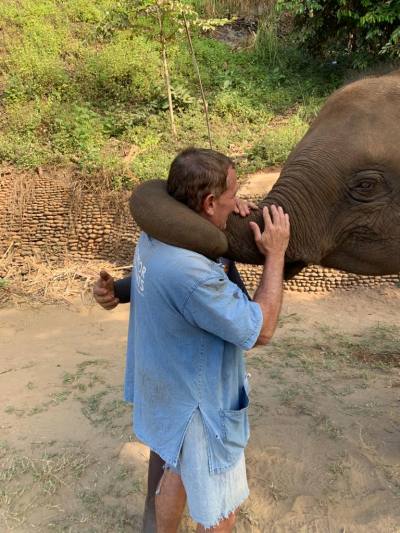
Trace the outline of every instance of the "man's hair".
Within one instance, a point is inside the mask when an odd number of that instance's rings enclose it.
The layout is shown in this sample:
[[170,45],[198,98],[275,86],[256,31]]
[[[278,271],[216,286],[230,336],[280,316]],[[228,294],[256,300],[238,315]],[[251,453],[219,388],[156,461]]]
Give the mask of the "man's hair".
[[226,181],[229,168],[234,168],[234,163],[230,158],[216,151],[209,149],[200,149],[191,147],[184,150],[176,156],[171,165],[167,183],[167,190],[169,194],[195,211],[200,212],[202,208],[202,202],[207,194],[214,194],[217,198],[227,189],[227,185]]

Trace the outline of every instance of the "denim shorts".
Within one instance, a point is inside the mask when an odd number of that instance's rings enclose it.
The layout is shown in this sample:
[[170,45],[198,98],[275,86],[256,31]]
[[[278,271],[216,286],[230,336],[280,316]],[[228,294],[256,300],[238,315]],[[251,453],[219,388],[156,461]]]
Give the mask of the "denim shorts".
[[166,464],[166,468],[180,475],[186,492],[189,514],[194,521],[207,529],[215,526],[222,520],[228,517],[249,495],[246,472],[244,452],[232,468],[220,473],[211,474],[208,465],[207,440],[202,418],[199,410],[197,408],[190,422],[184,439],[177,467]]

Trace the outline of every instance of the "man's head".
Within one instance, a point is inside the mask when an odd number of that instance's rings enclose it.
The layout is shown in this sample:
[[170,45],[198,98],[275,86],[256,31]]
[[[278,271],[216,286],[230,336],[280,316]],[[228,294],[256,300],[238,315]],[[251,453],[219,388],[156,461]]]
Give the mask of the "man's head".
[[221,153],[208,149],[188,148],[180,153],[171,164],[167,184],[167,190],[169,194],[195,211],[221,229],[225,229],[228,216],[233,212],[236,205],[236,195],[238,188],[236,173],[233,161]]

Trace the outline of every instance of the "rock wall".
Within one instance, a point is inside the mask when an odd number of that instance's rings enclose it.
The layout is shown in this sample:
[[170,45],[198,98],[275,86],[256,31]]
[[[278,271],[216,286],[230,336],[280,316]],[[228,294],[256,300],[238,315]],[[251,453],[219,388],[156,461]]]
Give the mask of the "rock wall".
[[[23,269],[25,258],[33,255],[42,260],[55,264],[66,256],[79,260],[101,259],[115,262],[119,264],[130,264],[139,232],[129,214],[127,193],[95,193],[78,189],[66,171],[34,174],[21,172],[17,174],[14,169],[0,169],[0,258],[8,254],[17,268]],[[367,276],[359,276],[316,266],[310,266],[302,271],[293,279],[285,283],[285,289],[304,292],[317,292],[338,289],[349,289],[357,286],[400,285],[400,275],[375,277]],[[247,286],[251,289],[256,288],[261,272],[261,267],[249,265],[237,265]],[[2,276],[0,262],[0,277]]]
[[[360,287],[396,286],[400,286],[400,275],[376,276],[363,276],[354,274],[350,274],[339,270],[325,268],[315,265],[310,265],[304,269],[292,279],[283,283],[286,290],[301,292],[324,292],[331,291],[336,289],[349,290]],[[263,267],[250,265],[238,264],[238,269],[247,287],[254,290],[258,285]]]
[[16,266],[23,264],[26,257],[34,255],[43,260],[54,263],[67,256],[73,259],[98,259],[111,260],[125,264],[130,263],[139,231],[131,218],[128,207],[128,193],[107,193],[101,194],[78,190],[67,174],[60,173],[35,175],[3,170],[0,174],[0,257],[4,255],[8,250]]

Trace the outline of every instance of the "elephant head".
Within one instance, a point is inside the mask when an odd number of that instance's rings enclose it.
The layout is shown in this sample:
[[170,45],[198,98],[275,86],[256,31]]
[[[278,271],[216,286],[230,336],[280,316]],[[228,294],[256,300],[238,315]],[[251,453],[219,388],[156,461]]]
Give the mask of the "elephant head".
[[[281,205],[289,214],[291,222],[291,237],[286,256],[287,278],[307,264],[312,263],[360,274],[394,274],[400,272],[400,70],[388,75],[362,79],[339,89],[329,98],[305,136],[293,150],[283,168],[280,177],[260,206],[275,204]],[[245,263],[261,264],[263,260],[256,247],[248,222],[255,219],[262,227],[261,210],[244,219],[232,214],[228,222],[225,239],[222,233],[193,212],[167,195],[163,183],[144,183],[134,192],[131,202],[132,213],[140,226],[151,235],[166,242],[195,250],[210,256],[223,255]],[[155,190],[160,194],[156,201]]]

